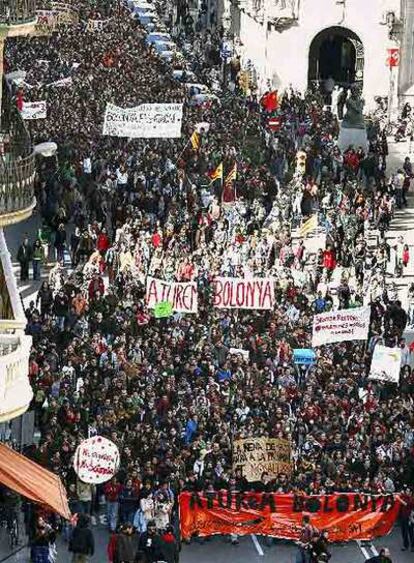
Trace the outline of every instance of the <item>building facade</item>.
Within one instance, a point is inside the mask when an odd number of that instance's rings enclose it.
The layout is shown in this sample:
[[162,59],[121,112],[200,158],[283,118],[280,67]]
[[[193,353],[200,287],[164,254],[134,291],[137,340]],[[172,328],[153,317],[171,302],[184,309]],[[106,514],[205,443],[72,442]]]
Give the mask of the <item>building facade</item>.
[[[412,25],[414,0],[323,0],[229,0],[231,16],[231,32],[235,39],[236,48],[241,57],[242,64],[254,67],[260,92],[269,88],[282,89],[291,85],[302,92],[311,84],[322,83],[330,78],[340,85],[359,83],[368,106],[373,104],[375,96],[391,96],[393,105],[397,103],[396,95],[413,84],[414,72],[410,63],[413,47]],[[401,59],[401,65],[390,70],[388,62],[390,50]],[[399,74],[402,78],[399,85]]]
[[24,333],[26,319],[14,275],[4,232],[7,226],[24,221],[31,215],[35,205],[34,189],[35,173],[35,157],[29,136],[15,104],[11,100],[3,78],[3,48],[7,37],[30,34],[34,31],[36,21],[35,0],[0,0],[0,228],[0,423],[8,421],[22,414],[27,410],[33,395],[29,380],[28,373],[31,338]]

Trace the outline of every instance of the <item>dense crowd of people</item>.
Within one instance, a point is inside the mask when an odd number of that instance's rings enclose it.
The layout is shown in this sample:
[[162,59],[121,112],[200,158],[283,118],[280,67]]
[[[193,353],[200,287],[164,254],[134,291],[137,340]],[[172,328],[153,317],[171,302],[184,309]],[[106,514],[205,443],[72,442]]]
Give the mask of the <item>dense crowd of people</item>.
[[[27,333],[34,337],[29,372],[34,392],[33,407],[42,439],[26,453],[63,478],[73,512],[82,514],[74,533],[68,524],[64,532],[74,553],[87,543],[85,556],[93,555],[93,544],[86,541],[89,515],[94,520],[105,501],[108,527],[112,534],[108,549],[110,562],[134,561],[137,553],[160,549],[166,561],[177,562],[177,550],[171,526],[176,526],[177,495],[183,490],[224,489],[315,493],[361,491],[374,494],[399,492],[404,503],[401,513],[404,548],[413,548],[414,425],[413,406],[414,378],[403,330],[413,321],[413,309],[407,313],[387,280],[387,270],[403,273],[411,257],[402,237],[391,247],[385,236],[396,207],[406,206],[412,172],[409,158],[398,172],[387,170],[387,140],[373,117],[368,125],[369,147],[338,150],[338,119],[315,92],[285,91],[270,111],[254,92],[239,86],[240,65],[236,56],[228,62],[228,83],[219,97],[194,105],[192,94],[145,42],[145,32],[126,10],[109,1],[92,14],[83,0],[81,24],[62,28],[51,36],[8,40],[6,56],[9,70],[26,70],[25,83],[14,93],[28,101],[47,100],[48,118],[29,123],[33,142],[53,141],[58,144],[58,156],[41,159],[37,182],[38,209],[44,221],[36,240],[23,241],[18,257],[26,280],[33,261],[33,278],[40,279],[42,265],[57,260],[27,311]],[[126,140],[101,135],[105,106],[109,101],[125,108],[144,102],[184,102],[185,112],[182,140]],[[312,316],[336,308],[349,308],[364,304],[372,306],[369,342],[346,342],[317,348],[317,363],[303,374],[292,364],[294,348],[311,348]],[[248,484],[239,469],[232,471],[232,440],[252,436],[281,437],[293,442],[293,472]],[[266,311],[218,309],[212,305],[210,282],[217,276],[275,278],[276,308]],[[73,454],[83,438],[106,435],[121,451],[121,470],[111,482],[95,488],[79,481],[73,468]],[[145,303],[146,276],[172,281],[196,281],[199,295],[198,313],[156,319]],[[185,72],[195,72],[208,86],[220,74],[222,29],[201,31],[204,41],[194,40],[194,52],[172,64]],[[370,381],[367,376],[373,349],[379,342],[404,351],[399,385]],[[314,253],[299,228],[317,213],[321,245]],[[78,35],[86,17],[111,18],[103,30]],[[176,33],[177,44],[184,45],[194,27]],[[304,171],[298,170],[296,156],[300,149],[307,155]],[[268,118],[278,116],[280,126],[276,132],[268,129]],[[212,183],[211,175],[222,163],[223,179]],[[195,129],[199,132],[199,148],[187,142]],[[136,547],[133,529],[140,531],[140,548]],[[229,353],[238,348],[249,354]],[[236,178],[225,179],[235,169]]]

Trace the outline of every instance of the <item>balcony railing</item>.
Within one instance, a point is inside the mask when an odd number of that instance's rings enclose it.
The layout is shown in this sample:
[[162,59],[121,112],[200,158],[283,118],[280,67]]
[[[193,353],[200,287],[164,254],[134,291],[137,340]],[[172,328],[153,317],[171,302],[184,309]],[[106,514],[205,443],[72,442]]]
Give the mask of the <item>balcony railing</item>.
[[32,22],[36,19],[36,0],[0,0],[0,25],[20,25]]
[[28,375],[28,366],[32,340],[30,336],[22,335],[12,335],[0,334],[0,422],[4,422],[22,414],[27,410],[33,396]]
[[3,94],[2,117],[0,134],[1,144],[0,167],[0,224],[2,224],[2,215],[16,213],[33,207],[34,199],[35,159],[29,136],[22,119],[6,88],[3,88]]

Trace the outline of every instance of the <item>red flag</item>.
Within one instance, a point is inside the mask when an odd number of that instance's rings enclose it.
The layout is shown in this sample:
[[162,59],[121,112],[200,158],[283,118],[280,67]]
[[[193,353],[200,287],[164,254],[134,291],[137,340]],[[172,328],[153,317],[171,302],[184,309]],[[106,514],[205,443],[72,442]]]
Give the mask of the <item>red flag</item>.
[[275,111],[278,107],[278,93],[276,89],[275,91],[269,92],[264,95],[261,100],[262,107],[268,112],[270,112]]
[[17,91],[16,100],[16,105],[19,112],[22,112],[23,108],[24,100],[22,88]]

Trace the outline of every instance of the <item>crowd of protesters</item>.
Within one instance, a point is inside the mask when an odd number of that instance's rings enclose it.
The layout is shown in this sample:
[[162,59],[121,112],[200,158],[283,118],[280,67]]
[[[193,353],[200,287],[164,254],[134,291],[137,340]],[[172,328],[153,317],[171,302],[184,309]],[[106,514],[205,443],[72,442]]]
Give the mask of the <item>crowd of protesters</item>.
[[[34,392],[33,407],[42,440],[27,453],[64,479],[72,510],[95,518],[105,502],[108,528],[114,535],[108,549],[111,561],[135,561],[130,555],[116,556],[116,544],[127,551],[133,528],[141,532],[141,554],[149,534],[169,536],[175,523],[177,496],[181,490],[230,489],[317,493],[358,491],[401,494],[403,548],[414,548],[414,496],[414,373],[411,367],[411,352],[402,335],[414,312],[405,310],[386,278],[390,270],[403,275],[411,257],[402,237],[391,245],[385,236],[396,207],[406,206],[412,173],[409,158],[400,171],[387,170],[387,142],[374,118],[368,123],[369,149],[354,147],[341,153],[336,144],[338,120],[315,91],[279,93],[277,107],[265,107],[253,90],[239,87],[240,63],[236,56],[228,62],[227,84],[219,98],[193,105],[191,94],[145,42],[145,33],[124,7],[110,1],[94,18],[112,18],[102,31],[80,34],[77,25],[61,28],[51,36],[7,41],[8,70],[26,70],[25,82],[16,95],[28,100],[47,99],[48,117],[29,123],[34,142],[52,141],[58,144],[58,157],[40,160],[37,184],[38,206],[44,221],[37,240],[24,241],[19,252],[24,280],[33,260],[33,275],[40,278],[41,262],[57,260],[27,311],[27,333],[34,337],[29,372]],[[181,102],[186,106],[182,140],[128,140],[101,136],[106,102],[129,108],[143,102]],[[312,315],[335,308],[350,308],[364,304],[372,306],[369,342],[348,342],[318,347],[316,364],[301,375],[293,364],[292,349],[311,347]],[[231,463],[232,440],[255,436],[290,438],[294,450],[293,472],[250,484]],[[212,306],[209,282],[216,276],[275,278],[276,308],[268,311],[222,310]],[[72,465],[74,450],[83,439],[97,434],[107,436],[121,451],[121,469],[113,481],[95,488],[78,480]],[[170,281],[196,281],[199,295],[198,313],[156,320],[144,301],[147,275]],[[221,73],[220,46],[222,31],[200,30],[204,40],[194,39],[192,25],[175,34],[179,46],[193,37],[195,50],[186,58],[172,62],[176,68],[195,73],[208,85]],[[403,361],[399,385],[372,381],[367,376],[373,349],[379,343],[402,348]],[[317,214],[323,244],[314,254],[297,232],[311,215]],[[306,151],[305,170],[297,171],[297,150]],[[69,526],[64,531],[73,551],[81,532],[73,535]],[[223,181],[212,182],[210,175],[223,163]],[[277,116],[281,125],[276,132],[268,129],[268,118]],[[187,142],[195,129],[199,131],[199,147]],[[224,178],[236,166],[237,178],[228,184]],[[81,1],[83,18],[88,17],[88,1]],[[230,348],[248,351],[247,355],[230,354]],[[171,552],[168,562],[176,562],[175,546]],[[49,84],[70,78],[63,86]],[[87,518],[76,527],[87,528]]]

